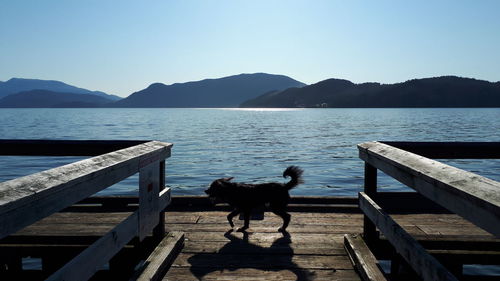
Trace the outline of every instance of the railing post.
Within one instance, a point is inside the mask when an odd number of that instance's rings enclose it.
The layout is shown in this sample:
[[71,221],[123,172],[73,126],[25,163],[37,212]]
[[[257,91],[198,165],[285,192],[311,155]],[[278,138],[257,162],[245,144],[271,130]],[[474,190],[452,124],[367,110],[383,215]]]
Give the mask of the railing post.
[[364,173],[364,191],[367,195],[371,196],[376,194],[377,190],[377,169],[371,165],[365,162]]
[[142,241],[147,235],[151,233],[158,223],[159,203],[160,175],[160,161],[155,161],[152,163],[147,163],[150,161],[146,161],[143,167],[139,169],[139,226],[138,232],[139,234],[139,240]]
[[[155,240],[161,241],[162,240],[166,233],[165,226],[165,212],[164,210],[160,210],[159,215],[159,222],[157,226],[153,229],[153,236]],[[160,193],[165,187],[165,160],[164,160],[160,162],[159,180],[160,184]]]
[[[368,196],[373,197],[377,192],[377,169],[371,165],[365,162],[364,173],[364,191]],[[378,234],[376,231],[376,227],[374,223],[364,214],[363,235],[366,243],[371,246],[378,238]]]

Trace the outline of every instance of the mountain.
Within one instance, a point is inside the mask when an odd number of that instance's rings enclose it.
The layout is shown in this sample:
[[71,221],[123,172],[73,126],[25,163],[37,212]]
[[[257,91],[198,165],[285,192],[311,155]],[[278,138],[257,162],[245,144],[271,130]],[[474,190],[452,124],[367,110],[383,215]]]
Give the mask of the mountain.
[[66,93],[43,90],[33,90],[29,91],[12,94],[0,99],[0,108],[38,108],[83,107],[99,107],[111,102],[113,101],[107,98],[91,94],[84,94]]
[[292,87],[301,87],[306,85],[287,76],[261,73],[243,74],[214,79],[208,79],[199,81],[167,85],[160,83],[151,84],[148,88],[134,93],[128,97],[114,103],[113,106],[118,107],[235,107],[244,101],[275,89],[279,91]]
[[122,99],[117,96],[107,94],[103,92],[97,91],[92,91],[85,89],[69,85],[59,81],[49,80],[29,79],[17,78],[13,78],[5,82],[0,82],[0,98],[13,94],[33,90],[46,90],[54,92],[72,93],[79,94],[88,94],[95,95],[109,99],[114,101]]
[[336,79],[330,79],[300,88],[293,88],[280,91],[270,92],[242,103],[240,107],[500,107],[500,82],[494,83],[486,81],[452,76],[444,76],[432,78],[415,79],[400,83],[392,84],[368,83],[356,84],[346,80]]

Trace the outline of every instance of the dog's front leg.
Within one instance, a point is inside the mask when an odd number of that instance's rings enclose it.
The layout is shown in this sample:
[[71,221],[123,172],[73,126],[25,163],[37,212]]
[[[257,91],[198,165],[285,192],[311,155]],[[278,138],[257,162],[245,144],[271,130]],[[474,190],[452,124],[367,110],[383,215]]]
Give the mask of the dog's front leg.
[[227,219],[229,223],[232,228],[234,227],[234,224],[232,220],[234,216],[238,215],[241,212],[237,209],[234,210],[230,213],[227,215]]

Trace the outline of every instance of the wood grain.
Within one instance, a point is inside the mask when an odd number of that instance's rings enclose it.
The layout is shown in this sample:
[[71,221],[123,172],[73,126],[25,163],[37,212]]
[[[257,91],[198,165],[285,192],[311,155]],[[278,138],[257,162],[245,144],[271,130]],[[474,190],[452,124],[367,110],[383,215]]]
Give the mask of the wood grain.
[[493,234],[500,238],[500,191],[500,183],[496,181],[451,166],[378,142],[358,144],[360,158],[406,185],[416,190],[426,197]]
[[170,156],[170,150],[171,144],[156,142],[150,142],[95,157],[16,179],[0,183],[0,238],[4,237],[51,214],[56,212],[138,172],[140,161],[155,156],[164,159]]
[[365,243],[361,236],[357,235],[352,235],[346,234],[344,237],[344,245],[351,259],[361,276],[364,281],[385,281],[387,280],[385,276],[379,267],[377,260],[368,247]]
[[448,280],[453,281],[457,280],[446,268],[433,257],[409,234],[388,215],[368,196],[361,191],[359,195],[360,203],[360,207],[363,211],[391,243],[397,251],[415,271],[421,277],[425,280],[434,280],[439,281]]

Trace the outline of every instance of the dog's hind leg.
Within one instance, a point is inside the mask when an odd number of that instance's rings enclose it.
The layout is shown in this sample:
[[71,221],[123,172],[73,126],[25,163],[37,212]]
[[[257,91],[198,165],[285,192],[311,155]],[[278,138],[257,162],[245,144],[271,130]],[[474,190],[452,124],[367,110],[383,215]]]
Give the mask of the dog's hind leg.
[[287,227],[288,227],[291,217],[292,216],[285,211],[286,210],[282,210],[272,209],[273,213],[279,216],[283,219],[283,223],[282,227],[278,229],[278,231],[283,232],[285,232]]
[[241,212],[237,209],[234,210],[230,213],[227,215],[227,219],[229,223],[232,228],[234,227],[234,224],[232,220],[234,216],[238,215]]
[[245,210],[244,212],[243,210],[244,222],[244,226],[238,229],[237,231],[242,232],[249,228],[250,214],[251,214],[250,210]]

